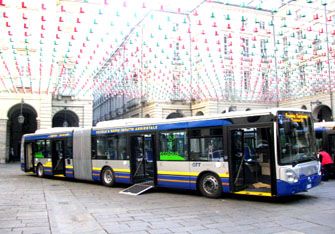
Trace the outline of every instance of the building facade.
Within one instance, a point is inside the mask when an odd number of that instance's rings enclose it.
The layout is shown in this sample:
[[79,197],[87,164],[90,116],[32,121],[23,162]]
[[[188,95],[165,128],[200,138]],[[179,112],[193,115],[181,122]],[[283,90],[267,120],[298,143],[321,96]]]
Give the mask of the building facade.
[[0,101],[1,105],[0,112],[0,142],[0,163],[4,163],[14,161],[18,161],[20,158],[20,150],[21,138],[23,134],[35,132],[38,129],[44,129],[54,127],[72,126],[73,127],[86,127],[92,125],[92,99],[82,99],[78,100],[68,96],[60,96],[54,97],[50,95],[43,95],[25,94],[14,94],[0,95]]

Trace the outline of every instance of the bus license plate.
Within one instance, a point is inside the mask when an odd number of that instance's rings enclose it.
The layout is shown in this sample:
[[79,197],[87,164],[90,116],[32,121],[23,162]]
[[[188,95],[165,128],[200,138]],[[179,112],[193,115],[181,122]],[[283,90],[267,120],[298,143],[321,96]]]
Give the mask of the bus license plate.
[[309,189],[313,186],[311,184],[307,184],[306,189]]

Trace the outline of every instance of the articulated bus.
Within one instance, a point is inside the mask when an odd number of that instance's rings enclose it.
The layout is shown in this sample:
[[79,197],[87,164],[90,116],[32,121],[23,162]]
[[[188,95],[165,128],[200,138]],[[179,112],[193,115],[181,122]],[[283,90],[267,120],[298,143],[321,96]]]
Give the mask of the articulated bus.
[[334,162],[335,158],[335,121],[330,121],[332,122],[318,122],[314,123],[314,127],[315,131],[317,145],[319,149],[322,149],[328,152],[331,156]]
[[320,167],[315,146],[315,136],[310,112],[298,109],[277,109],[269,109],[227,113],[215,116],[201,116],[171,119],[129,119],[105,121],[92,128],[58,128],[46,130],[40,130],[33,134],[27,134],[22,137],[21,166],[23,171],[36,173],[38,177],[49,176],[59,176],[91,181],[97,181],[107,186],[113,186],[117,183],[123,183],[133,185],[150,184],[154,187],[161,187],[187,189],[200,191],[203,196],[214,198],[219,197],[223,193],[227,193],[277,197],[291,195],[308,190],[318,185],[321,179]]

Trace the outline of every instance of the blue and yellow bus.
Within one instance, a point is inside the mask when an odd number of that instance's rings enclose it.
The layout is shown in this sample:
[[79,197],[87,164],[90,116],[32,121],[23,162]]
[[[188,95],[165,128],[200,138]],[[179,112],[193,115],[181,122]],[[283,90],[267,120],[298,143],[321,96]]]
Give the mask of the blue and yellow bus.
[[102,182],[105,186],[113,186],[118,183],[135,184],[148,183],[155,187],[161,187],[197,190],[207,197],[215,198],[227,193],[277,197],[291,195],[309,190],[320,183],[320,164],[316,157],[315,138],[311,113],[305,110],[295,109],[276,109],[270,109],[247,111],[236,111],[214,116],[201,116],[172,119],[129,119],[105,121],[92,128],[58,128],[46,130],[39,130],[33,134],[27,134],[22,137],[21,166],[23,171],[36,173],[38,177],[49,176],[59,176],[76,179]]

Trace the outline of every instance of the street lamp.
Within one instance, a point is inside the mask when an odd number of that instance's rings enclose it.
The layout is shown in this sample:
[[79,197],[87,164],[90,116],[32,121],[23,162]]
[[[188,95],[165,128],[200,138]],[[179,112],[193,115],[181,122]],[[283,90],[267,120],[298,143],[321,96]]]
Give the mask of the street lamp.
[[65,106],[64,111],[64,118],[63,127],[68,127],[69,125],[69,124],[66,118],[66,113],[67,109]]
[[24,101],[22,97],[21,102],[20,109],[20,113],[18,117],[18,119],[17,119],[19,124],[23,124],[25,119],[22,112],[23,106]]

